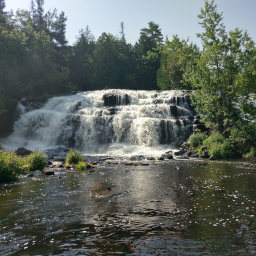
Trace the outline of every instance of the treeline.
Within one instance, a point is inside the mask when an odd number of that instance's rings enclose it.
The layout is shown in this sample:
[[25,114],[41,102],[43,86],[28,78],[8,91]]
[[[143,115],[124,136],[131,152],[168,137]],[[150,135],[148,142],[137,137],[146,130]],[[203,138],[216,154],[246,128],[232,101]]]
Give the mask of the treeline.
[[122,22],[120,37],[116,37],[111,34],[103,33],[96,41],[88,26],[85,30],[81,30],[76,42],[73,46],[68,46],[66,38],[66,26],[67,18],[63,12],[59,13],[56,9],[52,11],[44,11],[44,0],[31,0],[31,11],[19,10],[14,14],[5,12],[5,0],[0,0],[0,118],[1,122],[0,133],[10,128],[17,103],[22,97],[46,98],[51,95],[61,94],[76,90],[91,90],[107,88],[152,89],[158,89],[157,82],[157,71],[160,65],[160,48],[163,44],[163,36],[158,25],[150,21],[148,27],[141,30],[139,41],[134,45],[127,43],[124,32],[124,26]]
[[22,97],[46,98],[52,95],[64,94],[76,90],[91,90],[109,88],[132,89],[184,89],[193,90],[192,99],[196,109],[201,115],[209,128],[220,133],[227,138],[233,138],[234,144],[241,151],[246,151],[256,147],[255,120],[255,107],[253,103],[256,91],[256,50],[254,41],[249,37],[248,33],[237,29],[227,32],[222,22],[223,18],[213,0],[206,1],[198,17],[203,30],[198,35],[202,43],[202,50],[187,40],[180,39],[176,35],[169,39],[164,40],[160,27],[155,22],[149,22],[147,27],[141,29],[138,41],[133,45],[126,41],[124,23],[120,27],[120,36],[116,37],[108,33],[104,33],[96,40],[89,28],[80,31],[76,41],[72,46],[67,45],[66,35],[66,26],[67,18],[63,12],[58,13],[56,9],[52,11],[44,11],[44,0],[32,0],[30,11],[20,10],[15,14],[5,12],[5,0],[0,0],[0,133],[10,130],[17,103]]

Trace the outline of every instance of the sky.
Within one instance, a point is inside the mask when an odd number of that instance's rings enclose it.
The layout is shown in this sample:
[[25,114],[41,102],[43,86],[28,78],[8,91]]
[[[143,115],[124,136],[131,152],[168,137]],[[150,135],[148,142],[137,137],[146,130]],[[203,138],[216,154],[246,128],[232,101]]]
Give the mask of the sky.
[[[73,44],[79,34],[79,30],[88,26],[97,39],[103,32],[111,33],[116,36],[120,36],[120,23],[124,21],[126,40],[133,44],[138,40],[140,33],[140,29],[147,27],[148,21],[155,21],[160,27],[164,36],[168,36],[169,40],[175,34],[184,39],[188,38],[193,42],[200,45],[200,40],[196,37],[196,33],[200,32],[201,28],[198,22],[197,16],[204,4],[204,0],[111,0],[45,0],[45,10],[57,8],[58,11],[64,11],[68,19],[67,24],[67,39],[69,44]],[[256,22],[255,18],[256,4],[256,0],[216,0],[219,12],[223,12],[223,21],[228,31],[237,27],[248,31],[250,36],[256,41]],[[30,0],[6,0],[6,9],[15,11],[18,9],[30,9]]]

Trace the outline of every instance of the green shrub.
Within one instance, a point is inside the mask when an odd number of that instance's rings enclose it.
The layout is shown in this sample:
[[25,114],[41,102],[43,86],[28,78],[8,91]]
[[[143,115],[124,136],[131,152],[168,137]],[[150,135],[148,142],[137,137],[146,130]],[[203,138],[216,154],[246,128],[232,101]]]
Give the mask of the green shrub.
[[207,137],[205,133],[202,133],[198,132],[200,133],[195,133],[190,136],[189,138],[189,142],[190,146],[194,149],[196,149],[204,144],[203,143],[203,142]]
[[81,160],[82,162],[82,156],[79,152],[73,150],[69,151],[69,152],[66,158],[66,164],[71,165],[77,165]]
[[79,162],[79,163],[75,165],[76,170],[81,171],[85,171],[86,170],[88,165],[87,164],[86,162],[82,161]]
[[24,158],[28,169],[30,171],[43,170],[47,164],[48,160],[47,156],[43,153],[38,151],[35,151],[28,156]]
[[234,149],[232,145],[228,140],[224,140],[224,142],[222,143],[215,142],[211,144],[208,146],[208,150],[209,154],[217,158],[218,159],[226,159],[234,157]]
[[6,152],[0,151],[0,183],[7,182],[15,181],[16,180],[18,175],[21,174],[25,173],[26,169],[25,167],[25,163],[24,159],[11,152]]
[[232,142],[237,150],[238,156],[242,156],[247,154],[251,149],[256,147],[256,126],[252,124],[250,125],[242,124],[238,127],[240,128],[233,128],[231,129],[229,138]]
[[225,137],[222,135],[218,133],[212,133],[208,138],[203,141],[203,145],[208,146],[206,147],[211,147],[211,145],[216,144],[221,144],[225,142]]
[[246,153],[243,157],[247,159],[254,159],[256,156],[256,152],[255,148],[252,147],[248,153]]

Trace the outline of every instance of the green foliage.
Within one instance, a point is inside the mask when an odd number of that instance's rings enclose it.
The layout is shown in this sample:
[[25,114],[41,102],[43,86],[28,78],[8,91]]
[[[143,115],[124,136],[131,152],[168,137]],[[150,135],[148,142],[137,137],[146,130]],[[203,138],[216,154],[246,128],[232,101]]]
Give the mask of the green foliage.
[[158,47],[158,46],[162,45],[163,41],[163,37],[160,27],[159,29],[159,25],[151,21],[150,21],[147,28],[142,28],[140,33],[140,37],[135,47],[137,52],[140,56],[146,56],[148,52],[152,52],[152,51],[156,52]]
[[10,130],[12,123],[14,119],[17,102],[23,97],[32,97],[44,95],[52,95],[73,90],[69,79],[69,74],[67,58],[67,52],[64,48],[65,42],[65,33],[66,19],[63,12],[59,16],[56,10],[45,13],[43,7],[43,0],[32,1],[32,8],[31,12],[20,10],[15,15],[2,11],[5,6],[4,1],[1,1],[0,12],[0,121],[1,119],[0,133]]
[[82,161],[83,158],[81,154],[78,152],[74,150],[70,150],[72,151],[69,151],[67,156],[66,159],[66,164],[71,165],[76,165],[81,161]]
[[207,146],[209,155],[211,155],[217,158],[218,159],[226,159],[234,157],[236,155],[236,151],[235,151],[233,146],[230,140],[225,138],[224,136],[218,133],[212,133],[208,138],[203,141],[203,145],[206,146]]
[[209,154],[217,158],[218,159],[227,159],[231,158],[235,156],[234,149],[231,143],[227,140],[226,140],[222,143],[214,143],[209,145],[209,149],[208,150]]
[[253,119],[255,108],[249,100],[251,94],[256,92],[255,82],[256,80],[256,72],[253,72],[256,66],[255,53],[255,47],[254,43],[247,33],[236,29],[228,33],[225,31],[225,27],[222,22],[222,15],[218,13],[217,8],[214,1],[207,1],[199,16],[203,31],[197,35],[202,39],[203,47],[201,56],[194,69],[187,78],[195,90],[193,101],[198,113],[202,114],[204,121],[212,128],[217,130],[221,133],[229,136],[230,129],[236,126],[237,122],[247,122]]
[[95,40],[88,26],[87,26],[85,30],[80,30],[79,35],[76,42],[73,47],[72,54],[70,57],[69,62],[70,76],[72,81],[77,85],[80,90],[89,90],[94,88],[94,82],[95,84],[94,77],[94,56]]
[[172,41],[166,40],[166,44],[161,49],[161,62],[160,67],[157,74],[157,80],[159,88],[163,90],[170,89],[191,89],[191,84],[187,78],[186,80],[186,76],[189,76],[189,71],[196,67],[196,62],[200,56],[199,49],[194,45],[188,43],[188,40],[180,40],[176,34]]
[[41,152],[35,151],[28,156],[24,158],[29,171],[43,170],[47,164],[48,160],[47,156],[43,153]]
[[130,88],[134,86],[134,76],[133,72],[134,68],[132,56],[132,50],[131,46],[124,41],[117,38],[110,34],[102,33],[95,45],[93,53],[94,84],[99,88],[120,88],[120,84],[122,84],[122,88]]
[[203,145],[203,142],[207,137],[205,133],[198,132],[200,133],[193,133],[189,138],[189,142],[190,146],[194,149],[196,149]]
[[85,171],[86,170],[88,165],[87,164],[87,163],[83,161],[79,161],[78,164],[75,165],[76,170],[79,171]]
[[0,151],[0,183],[7,182],[15,181],[16,180],[18,175],[26,172],[26,167],[25,162],[23,158],[18,156],[11,152],[6,152]]
[[255,148],[256,146],[256,125],[252,123],[248,124],[248,122],[239,122],[236,127],[235,127],[230,130],[230,134],[229,138],[232,142],[237,150],[238,155],[241,156],[245,154],[250,151],[251,148]]
[[217,143],[215,144],[220,144],[224,143],[225,139],[225,137],[219,133],[212,133],[208,138],[204,140],[203,144],[210,147],[211,145]]
[[136,71],[135,75],[136,85],[137,89],[158,89],[157,84],[157,72],[160,66],[160,49],[163,43],[163,36],[158,24],[152,22],[152,21],[148,23],[148,27],[141,29],[139,41],[134,45],[134,50],[136,61]]

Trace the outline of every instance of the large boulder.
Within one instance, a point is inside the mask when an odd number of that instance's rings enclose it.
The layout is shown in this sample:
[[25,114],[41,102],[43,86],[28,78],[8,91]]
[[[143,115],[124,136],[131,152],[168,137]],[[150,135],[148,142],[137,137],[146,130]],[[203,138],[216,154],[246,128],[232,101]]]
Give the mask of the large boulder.
[[100,182],[96,184],[95,184],[91,190],[91,196],[97,198],[108,197],[113,195],[114,194],[111,190],[111,187],[108,185],[104,183]]
[[66,157],[69,150],[70,149],[64,148],[58,148],[56,149],[49,149],[45,150],[45,154],[47,155],[49,159],[53,159],[54,157],[55,161],[64,161]]
[[23,148],[19,148],[15,151],[14,152],[16,155],[21,156],[26,156],[31,154],[33,152],[27,149],[22,147]]

